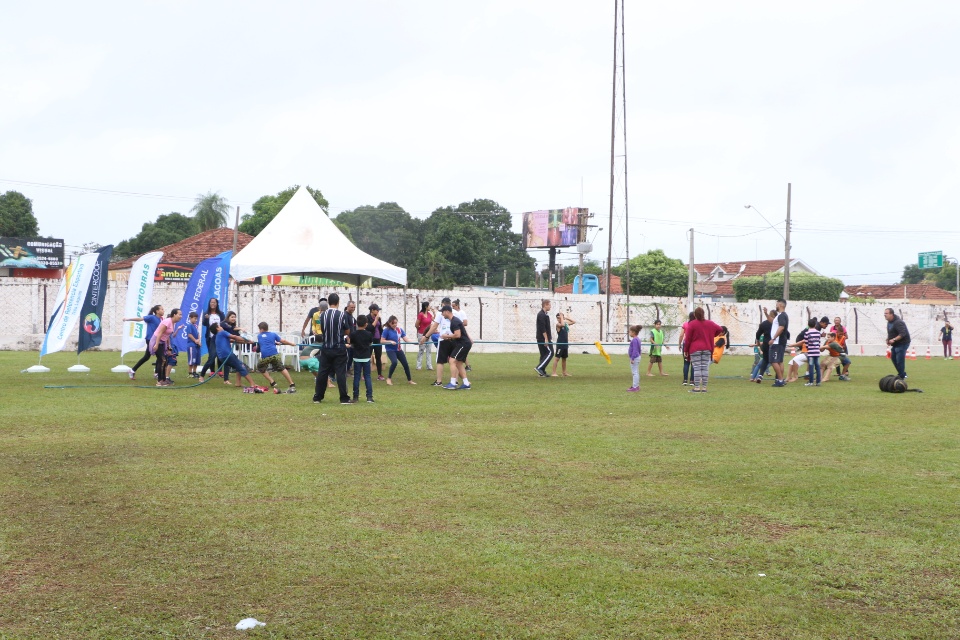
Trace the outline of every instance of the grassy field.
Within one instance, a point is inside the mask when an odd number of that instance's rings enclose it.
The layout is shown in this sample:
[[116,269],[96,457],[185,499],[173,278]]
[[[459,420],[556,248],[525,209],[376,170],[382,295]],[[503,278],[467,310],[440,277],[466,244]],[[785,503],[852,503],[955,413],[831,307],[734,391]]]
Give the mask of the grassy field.
[[[117,354],[84,354],[91,375],[66,374],[76,355],[45,357],[49,375],[20,375],[37,354],[0,352],[2,424],[0,428],[0,638],[233,638],[237,621],[250,615],[268,623],[249,637],[292,638],[960,638],[960,433],[957,408],[960,362],[909,361],[910,383],[926,393],[881,394],[876,380],[894,369],[885,358],[855,358],[851,382],[830,381],[819,388],[758,386],[745,381],[752,358],[724,358],[706,395],[684,393],[678,358],[666,359],[670,377],[641,379],[642,392],[630,395],[627,358],[574,355],[569,379],[538,379],[532,371],[537,356],[475,355],[469,393],[431,388],[428,372],[415,372],[419,386],[376,384],[374,405],[311,404],[309,373],[294,374],[304,387],[297,395],[251,395],[213,383],[190,389],[131,388],[126,378],[109,372]],[[47,384],[110,385],[46,390]]]

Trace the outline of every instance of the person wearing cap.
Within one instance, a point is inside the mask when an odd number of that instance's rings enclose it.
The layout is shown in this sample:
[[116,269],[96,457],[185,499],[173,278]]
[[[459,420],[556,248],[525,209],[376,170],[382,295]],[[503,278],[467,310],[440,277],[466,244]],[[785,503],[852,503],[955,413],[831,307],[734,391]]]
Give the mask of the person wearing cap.
[[314,307],[309,310],[302,327],[301,332],[301,337],[305,339],[308,335],[307,329],[309,325],[311,328],[309,335],[311,336],[315,336],[314,330],[317,326],[315,322],[315,315],[318,319],[320,313],[321,313],[328,308],[328,302],[326,297],[319,297],[318,306]]
[[[444,297],[441,301],[441,308],[437,311],[429,329],[425,334],[420,336],[419,341],[427,340],[434,334],[438,334],[442,336],[450,333],[450,320],[443,314],[442,309],[450,305],[452,311],[451,301],[449,297]],[[443,387],[443,365],[448,362],[452,346],[449,340],[441,340],[438,341],[437,349],[436,370],[436,379],[430,386]],[[451,363],[451,367],[455,366]]]
[[385,379],[382,374],[382,350],[381,339],[383,326],[380,316],[381,309],[375,302],[368,307],[369,313],[367,317],[367,331],[372,334],[373,342],[373,359],[378,375],[378,381],[384,381]]
[[[441,332],[441,343],[450,343],[450,348],[451,374],[450,383],[442,387],[447,390],[470,390],[471,386],[465,370],[465,362],[472,344],[462,321],[454,315],[453,307],[445,304],[441,309],[441,313],[449,323],[449,330],[445,333]],[[457,384],[458,374],[463,383],[459,387]]]

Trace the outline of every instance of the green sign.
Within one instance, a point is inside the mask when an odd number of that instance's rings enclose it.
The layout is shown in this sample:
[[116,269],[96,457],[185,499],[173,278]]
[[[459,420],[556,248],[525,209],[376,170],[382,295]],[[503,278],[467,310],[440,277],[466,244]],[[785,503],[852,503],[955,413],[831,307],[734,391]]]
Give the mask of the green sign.
[[944,263],[943,260],[943,255],[942,251],[937,251],[933,252],[918,253],[918,258],[919,268],[923,269],[932,268],[942,268]]

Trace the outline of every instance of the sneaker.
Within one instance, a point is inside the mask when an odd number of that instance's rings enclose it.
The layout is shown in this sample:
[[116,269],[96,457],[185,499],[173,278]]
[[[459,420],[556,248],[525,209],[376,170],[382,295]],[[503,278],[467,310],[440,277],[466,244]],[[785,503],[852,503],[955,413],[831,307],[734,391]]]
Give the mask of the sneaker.
[[130,380],[135,380],[135,372],[131,370],[131,371],[128,372],[128,376]]
[[438,381],[435,381],[431,383],[431,386],[443,386],[443,383]]
[[639,387],[632,387],[627,389],[628,392],[637,392],[640,390]]
[[443,389],[450,390],[458,390],[458,385],[449,383],[445,385],[444,384]]
[[471,385],[463,385],[461,384],[458,388],[457,386],[457,390],[469,390],[471,389]]
[[472,367],[469,365],[468,364],[465,368],[468,372],[472,371]]
[[297,392],[297,389],[295,385],[291,385],[285,393],[292,394]]
[[312,401],[316,404],[320,404],[321,403],[321,399],[317,398],[319,397],[314,396]]
[[366,401],[368,403],[374,403],[374,399],[371,397],[369,398],[367,398]]
[[845,375],[841,375],[837,378],[841,381],[849,381],[849,377]]
[[701,391],[701,390],[697,388],[693,388],[693,389],[688,390],[688,392],[693,393],[700,393]]
[[773,383],[772,387],[784,387],[788,385],[785,381],[777,380]]
[[683,386],[688,386],[689,383],[685,380],[680,384]]
[[763,380],[762,377],[757,377],[755,380],[756,383],[758,384],[762,384]]
[[803,385],[806,387],[810,387],[814,386],[814,383],[810,382],[808,382]]
[[385,379],[382,375],[378,375],[377,380],[380,381],[384,381]]
[[355,404],[358,402],[357,401],[352,399],[348,399],[348,400],[339,402],[342,405],[350,405]]
[[538,368],[534,368],[534,370],[538,375],[540,377],[547,377],[547,374],[543,371]]

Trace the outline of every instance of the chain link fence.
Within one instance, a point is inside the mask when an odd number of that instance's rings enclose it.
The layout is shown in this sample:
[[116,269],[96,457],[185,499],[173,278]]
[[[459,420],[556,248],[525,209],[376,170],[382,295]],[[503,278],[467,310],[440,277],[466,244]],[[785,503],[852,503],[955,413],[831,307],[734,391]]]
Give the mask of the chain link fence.
[[[415,333],[415,322],[421,303],[428,300],[436,309],[445,295],[458,301],[468,320],[467,330],[476,343],[474,352],[537,352],[535,320],[543,299],[552,301],[551,319],[560,311],[575,322],[570,329],[570,343],[604,342],[611,353],[626,353],[628,325],[643,325],[642,339],[649,339],[649,329],[658,318],[665,333],[666,353],[678,353],[679,330],[689,313],[685,298],[632,298],[628,306],[625,296],[613,296],[608,320],[605,296],[574,294],[553,294],[544,290],[516,289],[496,290],[469,288],[446,291],[432,291],[392,288],[360,289],[342,288],[259,286],[231,287],[228,308],[237,312],[240,328],[254,333],[259,322],[266,321],[272,330],[291,337],[300,335],[309,311],[320,297],[337,290],[342,299],[341,309],[350,299],[358,302],[358,312],[366,313],[370,304],[377,303],[385,320],[394,314],[409,334]],[[911,333],[913,346],[921,358],[930,347],[933,355],[942,354],[938,337],[944,318],[956,318],[960,312],[960,305],[941,306],[879,303],[832,303],[799,301],[788,304],[792,335],[796,335],[810,317],[840,317],[849,334],[848,346],[853,355],[884,355],[887,325],[882,312],[889,305],[904,319]],[[59,288],[59,282],[6,278],[0,284],[0,350],[39,350]],[[774,301],[753,301],[749,303],[718,303],[698,301],[710,319],[730,329],[733,353],[752,353],[752,344],[765,307],[772,308]],[[127,281],[121,278],[109,282],[102,321],[104,336],[102,349],[119,350]],[[168,311],[182,304],[186,283],[156,283],[152,303],[162,305]],[[76,348],[75,339],[66,348]]]

